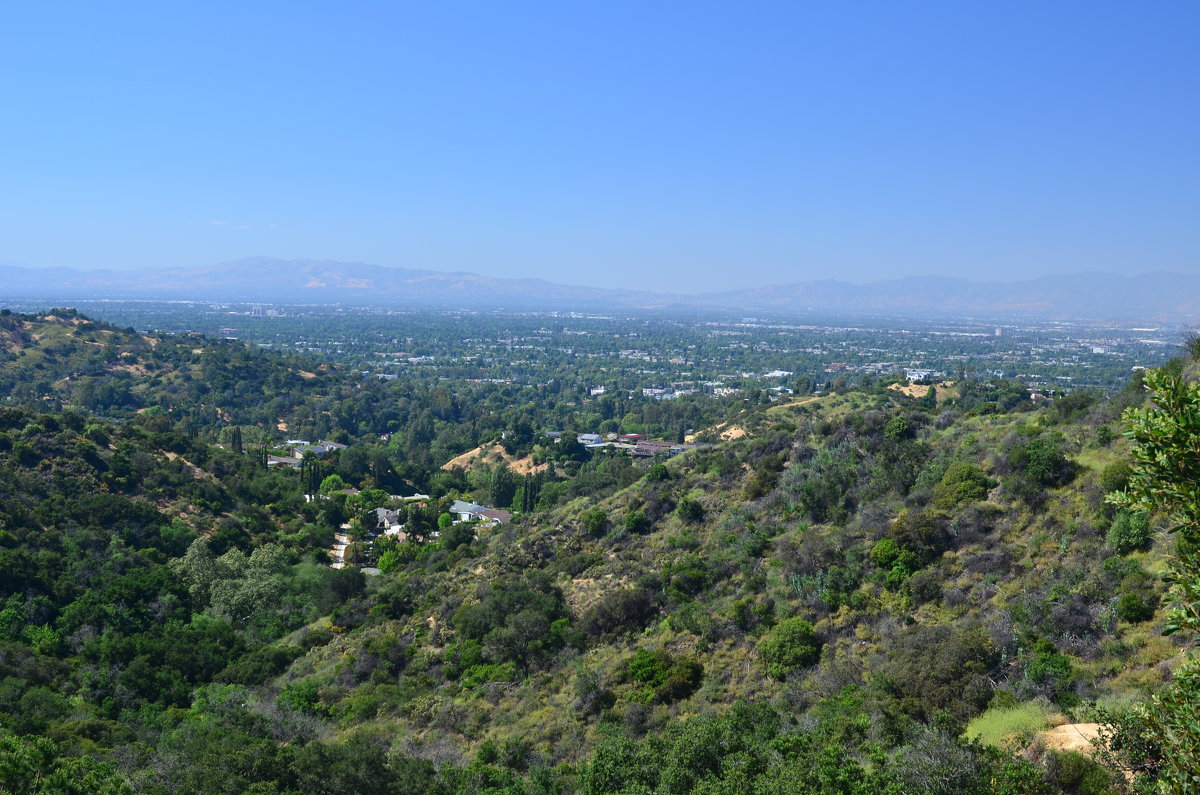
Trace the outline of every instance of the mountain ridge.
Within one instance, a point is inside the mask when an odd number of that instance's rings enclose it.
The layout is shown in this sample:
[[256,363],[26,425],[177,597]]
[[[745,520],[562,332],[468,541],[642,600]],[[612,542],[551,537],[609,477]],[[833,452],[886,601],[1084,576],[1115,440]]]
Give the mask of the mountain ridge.
[[191,298],[201,300],[319,303],[358,301],[373,304],[523,308],[716,309],[797,314],[813,313],[1026,315],[1085,318],[1184,319],[1200,314],[1200,277],[1162,272],[1131,276],[1096,271],[1051,275],[1016,281],[979,281],[943,276],[904,277],[856,284],[832,278],[692,294],[565,285],[536,278],[501,278],[466,272],[391,267],[360,262],[254,257],[197,267],[122,271],[0,266],[5,293],[12,296],[47,297],[82,292],[92,298]]

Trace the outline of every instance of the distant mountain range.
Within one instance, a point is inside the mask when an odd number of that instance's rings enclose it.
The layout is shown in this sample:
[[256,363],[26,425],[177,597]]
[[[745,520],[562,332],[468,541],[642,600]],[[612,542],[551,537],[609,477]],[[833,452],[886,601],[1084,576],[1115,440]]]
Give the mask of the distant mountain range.
[[463,272],[442,272],[329,261],[253,258],[203,267],[120,271],[109,270],[35,269],[0,266],[0,296],[35,298],[149,298],[294,303],[341,303],[527,309],[720,309],[788,315],[823,315],[842,313],[893,315],[1015,316],[1102,319],[1153,319],[1179,321],[1200,316],[1200,277],[1159,272],[1133,277],[1101,272],[1055,275],[1015,282],[977,282],[945,277],[915,277],[860,284],[823,280],[716,293],[689,295],[560,285],[538,279],[501,279]]

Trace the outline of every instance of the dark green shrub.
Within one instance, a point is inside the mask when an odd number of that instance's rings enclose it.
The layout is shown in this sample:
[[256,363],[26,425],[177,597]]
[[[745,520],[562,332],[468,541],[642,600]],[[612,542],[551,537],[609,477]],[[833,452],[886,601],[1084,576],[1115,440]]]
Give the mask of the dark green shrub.
[[596,637],[620,630],[640,628],[655,613],[657,606],[650,593],[641,588],[629,588],[613,591],[586,611],[580,621],[581,630],[590,636]]
[[1116,610],[1117,616],[1120,620],[1132,623],[1139,623],[1152,619],[1156,611],[1157,605],[1157,599],[1151,595],[1147,595],[1140,592],[1123,593],[1118,600]]
[[442,530],[441,537],[442,547],[448,551],[452,551],[462,546],[471,544],[475,538],[475,528],[473,524],[462,523],[452,524]]
[[598,536],[604,533],[608,525],[608,521],[607,514],[601,509],[595,508],[584,512],[580,517],[580,520],[585,532],[592,536]]
[[627,670],[629,675],[634,681],[653,686],[660,684],[664,681],[671,663],[671,659],[669,654],[662,650],[651,652],[645,649],[638,649],[627,664]]
[[1033,647],[1033,653],[1027,660],[1025,670],[1026,679],[1037,686],[1042,694],[1068,707],[1075,701],[1074,696],[1070,689],[1074,682],[1074,673],[1069,659],[1055,648],[1054,644],[1047,639],[1043,638],[1038,640]]
[[1050,750],[1043,761],[1046,771],[1047,779],[1064,791],[1088,795],[1106,795],[1120,791],[1112,774],[1091,758],[1077,751],[1069,750],[1056,751]]
[[1008,457],[1008,463],[1013,469],[1032,484],[1042,487],[1055,487],[1064,485],[1074,478],[1074,464],[1060,451],[1057,439],[1046,436],[1040,436],[1025,444],[1014,447]]
[[688,524],[696,524],[704,520],[705,512],[699,501],[689,496],[685,496],[679,503],[676,509],[677,514],[682,521]]
[[977,466],[966,462],[957,461],[950,464],[940,481],[933,489],[933,503],[935,507],[949,511],[965,503],[983,500],[992,484]]
[[643,534],[649,531],[651,525],[645,513],[641,511],[631,511],[626,515],[623,526],[626,532],[633,534]]
[[897,441],[913,437],[912,428],[906,419],[902,417],[893,417],[884,427],[884,437],[893,441]]
[[1108,531],[1106,540],[1110,548],[1121,555],[1147,549],[1151,541],[1151,532],[1148,514],[1141,512],[1131,512],[1122,510],[1117,512]]
[[1000,659],[999,652],[987,632],[979,625],[960,630],[942,625],[919,625],[902,632],[891,648],[891,662],[885,671],[906,712],[930,718],[940,710],[946,710],[958,720],[967,719],[986,706],[994,690],[987,676]]
[[820,647],[811,624],[803,619],[795,617],[782,620],[769,632],[763,637],[758,646],[759,655],[766,665],[768,672],[772,677],[781,678],[791,671],[812,665],[819,659]]
[[1132,472],[1130,465],[1124,461],[1118,461],[1105,466],[1100,475],[1100,486],[1106,492],[1123,491],[1128,485]]
[[1110,556],[1103,561],[1101,565],[1101,569],[1114,583],[1119,582],[1132,573],[1141,571],[1141,567],[1136,560],[1130,558],[1118,556]]
[[216,681],[233,684],[258,685],[281,673],[296,659],[305,653],[300,647],[289,646],[281,647],[269,646],[251,652],[228,666],[214,677]]
[[736,600],[733,605],[733,619],[740,629],[748,632],[761,625],[770,623],[773,619],[774,607],[774,601],[770,599],[760,602],[751,597]]
[[935,572],[925,570],[914,573],[907,581],[910,594],[916,604],[940,601],[942,594],[941,581]]
[[1117,616],[1121,620],[1133,623],[1138,623],[1152,619],[1158,607],[1159,599],[1149,578],[1140,569],[1126,575],[1121,582],[1121,593],[1116,606]]
[[640,693],[644,696],[665,703],[671,703],[691,695],[699,686],[703,677],[703,666],[698,662],[686,657],[674,657],[662,649],[652,652],[639,648],[627,665],[627,673],[632,680],[646,686]]
[[687,554],[679,562],[663,567],[663,578],[666,584],[666,593],[671,600],[677,602],[685,601],[703,591],[711,582],[711,569],[707,564],[694,554]]
[[898,544],[892,538],[882,538],[872,548],[870,552],[870,557],[873,563],[878,567],[882,569],[887,569],[891,567],[901,555],[902,551]]
[[319,684],[312,678],[286,684],[280,691],[277,698],[278,702],[287,706],[296,711],[319,715],[325,713],[325,707],[320,700]]

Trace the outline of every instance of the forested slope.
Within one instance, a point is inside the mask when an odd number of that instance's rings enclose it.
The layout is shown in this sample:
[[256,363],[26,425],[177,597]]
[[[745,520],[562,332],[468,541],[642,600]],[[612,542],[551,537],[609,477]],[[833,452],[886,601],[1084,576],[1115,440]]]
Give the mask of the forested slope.
[[[427,542],[375,540],[381,574],[329,569],[325,552],[339,523],[360,527],[378,471],[368,466],[340,470],[362,495],[311,494],[301,472],[267,471],[256,451],[217,448],[203,428],[135,413],[117,425],[70,410],[0,409],[0,677],[4,787],[54,780],[59,791],[220,792],[1116,792],[1126,784],[1085,757],[1042,749],[1036,731],[1095,702],[1117,712],[1156,690],[1180,657],[1178,645],[1159,634],[1162,586],[1155,577],[1169,543],[1152,519],[1107,506],[1102,497],[1129,479],[1118,414],[1143,398],[1137,383],[1110,400],[1081,395],[1036,404],[1016,383],[970,383],[941,403],[872,388],[801,403],[750,407],[732,420],[748,434],[638,469],[615,461],[582,463],[543,506],[495,529],[448,528]],[[445,503],[433,498],[413,514],[433,527]],[[256,353],[282,373],[287,361]],[[379,449],[398,467],[402,451]],[[326,411],[345,410],[333,395]]]

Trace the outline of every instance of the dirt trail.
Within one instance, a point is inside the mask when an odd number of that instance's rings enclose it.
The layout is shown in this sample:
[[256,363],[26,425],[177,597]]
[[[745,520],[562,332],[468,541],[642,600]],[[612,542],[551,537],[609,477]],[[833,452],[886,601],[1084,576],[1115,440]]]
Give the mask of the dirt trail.
[[350,536],[345,531],[350,529],[350,524],[341,524],[341,532],[335,533],[335,540],[330,553],[333,558],[333,562],[329,565],[334,569],[341,569],[345,567],[345,557],[347,549],[350,543]]

